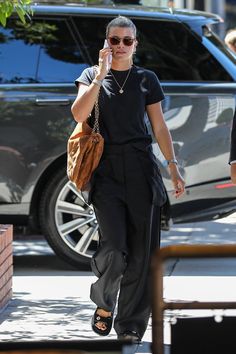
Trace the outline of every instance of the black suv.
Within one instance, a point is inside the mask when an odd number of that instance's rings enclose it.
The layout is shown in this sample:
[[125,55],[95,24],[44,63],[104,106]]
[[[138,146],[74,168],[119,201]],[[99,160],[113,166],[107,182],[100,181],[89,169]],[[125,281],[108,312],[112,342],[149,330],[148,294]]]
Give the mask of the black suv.
[[230,184],[228,162],[231,125],[235,112],[236,72],[236,58],[211,30],[211,25],[221,21],[218,16],[201,12],[128,6],[92,7],[67,3],[63,6],[35,5],[33,18],[25,26],[16,18],[11,18],[6,28],[0,28],[0,219],[2,223],[26,224],[43,233],[57,254],[73,264],[88,262],[96,247],[98,238],[98,228],[92,207],[86,204],[73,184],[68,181],[66,174],[66,142],[75,124],[70,109],[77,92],[73,82],[85,68],[97,63],[98,51],[103,46],[106,23],[119,14],[130,17],[137,25],[139,43],[135,59],[135,64],[155,71],[160,79],[166,96],[163,106],[166,121],[171,132],[181,171],[186,181],[186,195],[177,201],[172,195],[170,179],[157,144],[153,140],[153,148],[158,158],[169,198],[163,209],[163,226],[171,218],[175,223],[194,220],[203,220],[220,217],[235,211],[236,188]]

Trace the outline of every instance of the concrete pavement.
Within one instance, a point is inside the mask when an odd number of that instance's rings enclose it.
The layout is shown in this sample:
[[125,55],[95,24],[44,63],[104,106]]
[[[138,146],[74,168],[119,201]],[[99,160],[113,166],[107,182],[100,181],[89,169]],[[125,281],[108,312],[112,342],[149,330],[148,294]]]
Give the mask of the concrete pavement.
[[[90,330],[90,319],[95,308],[89,299],[89,292],[90,284],[96,279],[89,270],[75,270],[56,257],[43,239],[34,239],[25,241],[21,239],[14,241],[14,263],[13,298],[10,304],[0,315],[0,341],[29,340],[62,340],[99,339],[97,335]],[[236,290],[236,259],[210,260],[199,260],[178,260],[168,263],[164,284],[165,288],[164,295],[165,299],[192,300],[232,300]],[[168,232],[162,232],[162,246],[181,243],[192,244],[200,243],[219,244],[236,244],[236,213],[231,216],[214,222],[208,222],[173,225],[172,230]],[[143,345],[138,348],[136,353],[150,353],[151,331],[151,323],[146,332]],[[175,316],[182,315],[184,311],[180,313],[167,313],[167,321]],[[170,338],[167,330],[164,341],[169,344]],[[117,338],[113,329],[108,339]],[[206,312],[198,313],[204,316]],[[189,312],[183,315],[189,316]],[[213,311],[208,311],[211,315]]]

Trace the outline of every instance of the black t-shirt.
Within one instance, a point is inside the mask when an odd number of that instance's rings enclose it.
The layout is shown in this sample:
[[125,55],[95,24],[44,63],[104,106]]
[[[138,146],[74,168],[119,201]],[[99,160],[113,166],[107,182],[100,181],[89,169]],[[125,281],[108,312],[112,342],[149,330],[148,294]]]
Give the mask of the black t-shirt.
[[[99,121],[100,131],[106,144],[122,144],[145,139],[150,139],[145,122],[145,109],[146,105],[150,105],[159,102],[164,99],[164,95],[158,79],[155,73],[149,70],[137,66],[133,66],[129,76],[123,88],[123,94],[119,93],[120,88],[109,71],[103,82],[99,96]],[[80,83],[90,85],[95,75],[93,66],[85,69],[79,78],[75,80],[76,87]],[[121,87],[124,82],[128,74],[128,70],[124,71],[111,70]],[[91,113],[93,118],[94,112]]]

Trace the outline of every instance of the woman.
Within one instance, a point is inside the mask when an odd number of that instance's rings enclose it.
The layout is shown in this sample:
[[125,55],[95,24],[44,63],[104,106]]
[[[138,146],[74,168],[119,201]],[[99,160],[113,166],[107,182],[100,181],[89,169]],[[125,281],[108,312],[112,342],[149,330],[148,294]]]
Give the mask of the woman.
[[236,29],[230,29],[226,34],[226,35],[224,40],[227,46],[235,53],[236,53]]
[[[94,174],[90,194],[99,226],[100,234],[99,247],[92,260],[92,269],[99,278],[91,287],[91,299],[97,306],[92,321],[92,329],[100,335],[108,335],[112,326],[114,311],[118,297],[117,314],[114,323],[114,327],[119,339],[132,339],[140,341],[146,329],[150,313],[150,294],[148,280],[148,274],[151,252],[159,246],[160,216],[161,205],[165,202],[165,193],[163,189],[163,183],[151,147],[152,140],[146,129],[145,116],[147,114],[152,126],[153,132],[162,152],[169,164],[169,170],[177,198],[184,192],[184,182],[179,172],[173,149],[171,138],[163,117],[160,101],[165,98],[158,80],[153,72],[133,65],[132,58],[138,43],[136,37],[136,28],[133,22],[126,17],[118,16],[107,25],[106,36],[109,46],[100,50],[97,70],[90,68],[86,69],[76,81],[78,88],[78,95],[72,106],[72,113],[77,122],[85,121],[92,111],[97,97],[99,94],[99,118],[100,130],[105,142],[103,155],[99,165]],[[112,54],[112,61],[109,68],[109,58]]]

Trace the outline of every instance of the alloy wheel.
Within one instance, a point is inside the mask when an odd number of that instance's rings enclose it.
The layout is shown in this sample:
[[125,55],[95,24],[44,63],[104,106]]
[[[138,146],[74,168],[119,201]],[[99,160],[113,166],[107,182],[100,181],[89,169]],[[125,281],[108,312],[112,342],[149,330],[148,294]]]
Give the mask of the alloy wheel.
[[93,207],[86,203],[81,193],[76,188],[72,182],[67,182],[61,190],[56,201],[55,208],[55,221],[58,233],[66,245],[81,256],[88,257],[88,258],[92,256],[97,247],[98,239],[98,225]]

